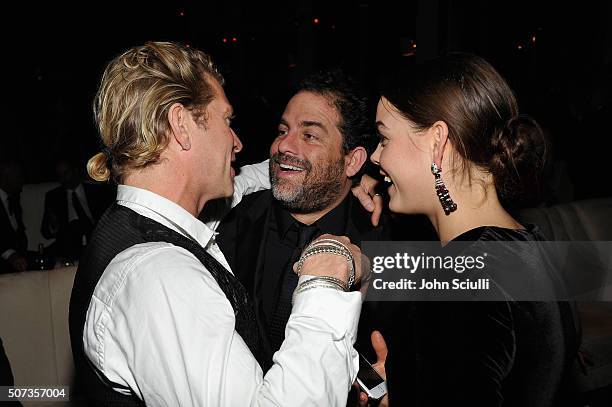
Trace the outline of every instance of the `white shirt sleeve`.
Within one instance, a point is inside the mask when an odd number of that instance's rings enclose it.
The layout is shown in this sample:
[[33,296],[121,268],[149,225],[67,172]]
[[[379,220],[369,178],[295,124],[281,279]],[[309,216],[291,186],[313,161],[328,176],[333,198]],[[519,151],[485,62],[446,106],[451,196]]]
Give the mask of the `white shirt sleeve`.
[[270,189],[269,170],[269,159],[256,164],[242,166],[240,169],[240,173],[234,178],[234,193],[230,203],[232,208],[238,204],[244,196],[261,190]]
[[270,189],[269,170],[269,160],[265,160],[260,163],[242,166],[239,173],[234,179],[234,192],[232,197],[227,199],[220,199],[207,203],[204,210],[204,222],[213,232],[217,228],[222,218],[234,207],[239,204],[243,197],[249,194],[263,190]]
[[348,393],[359,369],[358,354],[353,347],[356,337],[361,301],[359,292],[344,293],[333,289],[317,288],[296,295],[291,315],[285,330],[286,337],[279,351],[274,354],[273,359],[274,364],[264,378],[261,394],[270,405],[293,406],[301,405],[324,406],[346,406]]
[[234,330],[235,320],[231,305],[212,276],[191,253],[166,243],[136,245],[118,255],[108,267],[98,285],[88,312],[84,340],[87,355],[110,380],[131,387],[150,406],[345,406],[348,393],[358,368],[357,354],[353,348],[361,304],[360,293],[345,293],[328,289],[309,290],[298,295],[286,329],[286,338],[280,350],[274,356],[275,364],[264,378],[261,368],[240,335]]

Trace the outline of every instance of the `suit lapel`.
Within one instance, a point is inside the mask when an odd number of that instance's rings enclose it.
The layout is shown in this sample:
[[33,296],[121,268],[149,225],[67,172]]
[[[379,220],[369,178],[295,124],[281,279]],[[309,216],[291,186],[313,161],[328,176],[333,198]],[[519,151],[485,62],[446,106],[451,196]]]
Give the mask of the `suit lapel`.
[[[274,290],[268,282],[264,266],[266,243],[268,238],[271,207],[271,194],[268,190],[258,199],[250,209],[244,227],[246,232],[248,229],[249,242],[248,255],[240,261],[243,275],[251,274],[252,280],[250,279],[252,285],[247,288],[252,296],[256,315],[260,330],[262,339],[262,347],[269,360],[271,360],[272,354],[268,336],[264,333],[268,332],[267,325],[267,320],[265,307],[271,303],[270,299],[274,292]],[[271,366],[262,366],[265,372]]]
[[[256,299],[258,315],[260,316],[260,320],[267,325],[267,315],[269,315],[269,310],[271,301],[271,297],[274,293],[274,284],[270,279],[270,272],[265,270],[265,260],[266,244],[269,232],[270,210],[266,210],[264,215],[258,221],[258,225],[253,229],[254,233],[254,239],[257,243],[256,259],[254,281],[254,298]],[[253,262],[249,262],[250,264],[246,267],[252,267]]]

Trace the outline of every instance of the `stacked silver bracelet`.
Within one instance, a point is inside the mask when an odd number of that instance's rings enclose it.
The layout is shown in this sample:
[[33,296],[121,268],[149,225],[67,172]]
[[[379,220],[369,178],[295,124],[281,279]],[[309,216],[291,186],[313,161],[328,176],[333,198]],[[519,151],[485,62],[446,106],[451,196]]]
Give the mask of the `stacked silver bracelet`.
[[343,281],[334,277],[328,276],[315,276],[299,285],[302,287],[306,287],[315,283],[319,283],[330,284],[334,285],[336,288],[342,291],[347,292],[350,290],[346,282]]
[[344,292],[348,292],[348,287],[346,283],[341,280],[335,278],[330,276],[316,276],[299,284],[294,291],[293,295],[292,304],[294,301],[296,295],[300,293],[311,289],[318,288],[328,288]]
[[349,249],[338,240],[326,238],[328,239],[320,239],[313,242],[305,249],[297,264],[297,274],[300,276],[305,259],[316,254],[329,253],[346,257],[348,264],[349,274],[348,283],[331,276],[315,276],[299,284],[294,291],[293,298],[300,293],[315,288],[328,288],[340,291],[347,292],[353,284],[355,280],[355,268],[354,259]]
[[320,239],[312,243],[310,247],[316,248],[322,245],[331,245],[342,251],[342,255],[344,255],[347,259],[349,270],[349,276],[347,284],[350,290],[355,281],[355,264],[353,256],[351,252],[348,247],[338,240],[327,238],[323,238],[325,239]]

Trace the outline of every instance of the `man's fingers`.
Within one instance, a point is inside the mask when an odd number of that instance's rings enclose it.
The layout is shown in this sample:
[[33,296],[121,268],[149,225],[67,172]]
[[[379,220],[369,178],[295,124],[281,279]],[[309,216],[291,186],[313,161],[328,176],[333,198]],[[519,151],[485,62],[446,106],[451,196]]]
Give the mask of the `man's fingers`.
[[360,407],[367,407],[368,403],[368,398],[367,394],[362,391],[357,381],[355,381],[352,386],[354,388],[358,395],[357,405]]
[[384,363],[386,359],[388,351],[386,343],[382,335],[379,331],[373,331],[371,335],[371,339],[372,345],[377,357],[377,363]]
[[372,212],[371,221],[373,225],[374,226],[378,226],[384,203],[381,195],[379,194],[375,194],[372,198],[373,206],[374,204],[374,209]]
[[361,204],[367,211],[372,212],[375,208],[375,204],[372,198],[364,188],[362,185],[356,185],[352,190],[355,197],[357,197]]
[[360,180],[360,184],[364,190],[368,195],[372,195],[374,192],[376,185],[380,182],[367,174],[364,174]]
[[368,403],[368,397],[366,393],[362,392],[360,392],[359,397],[359,406],[362,407],[367,407]]

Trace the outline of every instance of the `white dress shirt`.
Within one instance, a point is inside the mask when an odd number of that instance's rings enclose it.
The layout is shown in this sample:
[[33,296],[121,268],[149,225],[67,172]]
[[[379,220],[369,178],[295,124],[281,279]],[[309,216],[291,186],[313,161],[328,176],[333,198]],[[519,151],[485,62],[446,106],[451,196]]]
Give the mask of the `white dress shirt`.
[[[321,288],[298,294],[286,330],[286,338],[281,348],[274,356],[274,365],[264,377],[261,368],[240,335],[235,330],[234,310],[215,280],[198,259],[186,250],[165,242],[150,242],[136,245],[118,254],[107,267],[96,287],[87,314],[83,338],[86,354],[109,380],[131,388],[149,406],[345,406],[348,393],[357,373],[358,357],[353,347],[362,300],[358,292],[347,293]],[[176,204],[147,190],[121,185],[118,189],[117,202],[182,234],[200,244],[217,260],[229,269],[227,262],[213,239],[213,230]],[[246,169],[235,179],[234,206],[244,194],[269,187],[266,162]]]
[[79,219],[78,215],[73,203],[73,197],[72,193],[75,192],[83,210],[89,219],[89,220],[93,222],[93,217],[89,208],[83,184],[81,183],[74,189],[67,189],[66,192],[68,212],[68,221],[70,222]]

